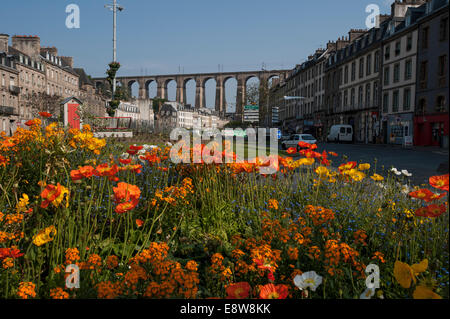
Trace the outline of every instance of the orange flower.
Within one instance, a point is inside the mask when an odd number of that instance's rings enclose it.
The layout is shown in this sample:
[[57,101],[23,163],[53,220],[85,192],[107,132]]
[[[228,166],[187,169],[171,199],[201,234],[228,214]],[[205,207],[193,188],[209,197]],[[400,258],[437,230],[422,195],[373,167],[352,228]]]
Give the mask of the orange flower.
[[248,298],[250,293],[251,287],[248,282],[241,282],[233,284],[232,284],[226,288],[227,298],[228,299],[246,299]]
[[119,182],[117,187],[113,187],[115,202],[118,204],[115,210],[118,214],[121,214],[131,210],[137,206],[138,202],[141,192],[138,186],[128,184],[123,182]]
[[[57,185],[47,185],[45,189],[42,191],[41,196],[44,201],[41,204],[41,208],[47,208],[50,203],[54,203],[52,204],[57,208],[63,199],[65,194],[69,195],[69,190],[63,186],[61,186],[58,182]],[[67,205],[68,207],[68,201],[67,203],[66,207]]]
[[355,162],[349,162],[347,163],[341,164],[338,169],[339,169],[340,172],[347,170],[350,170],[356,167],[357,165],[357,163]]
[[286,152],[291,155],[296,153],[297,152],[296,148],[292,147],[291,147],[287,149]]
[[308,148],[308,150],[311,146],[310,144],[302,141],[301,140],[298,144],[298,146],[300,146],[302,148]]
[[437,176],[433,176],[429,178],[429,181],[430,185],[437,189],[444,190],[448,192],[449,190],[449,174],[445,174],[447,175]]
[[336,157],[338,156],[338,154],[334,152],[328,152],[329,155]]
[[142,227],[144,223],[144,221],[140,219],[136,219],[137,228],[138,227]]
[[131,158],[129,159],[119,159],[119,162],[125,165],[127,165],[131,163],[132,159]]
[[38,114],[42,117],[48,118],[52,116],[52,114],[47,112],[39,112]]
[[260,294],[260,298],[263,299],[286,299],[286,298],[288,294],[288,288],[286,285],[280,284],[275,286],[275,285],[270,283],[261,287]]
[[278,201],[275,199],[270,199],[268,202],[268,207],[269,209],[273,209],[278,210]]

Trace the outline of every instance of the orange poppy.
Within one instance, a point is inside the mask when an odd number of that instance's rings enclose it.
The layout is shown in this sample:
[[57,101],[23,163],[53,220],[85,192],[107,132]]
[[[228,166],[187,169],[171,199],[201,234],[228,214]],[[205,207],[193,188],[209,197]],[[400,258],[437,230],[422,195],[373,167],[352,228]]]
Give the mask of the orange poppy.
[[251,286],[246,282],[241,282],[233,284],[232,284],[226,288],[227,298],[228,299],[247,299],[249,296],[251,290]]
[[347,170],[350,170],[356,167],[357,165],[357,163],[355,162],[349,162],[347,163],[341,164],[338,169],[339,169],[340,172]]
[[301,141],[298,143],[298,147],[299,146],[302,148],[307,148],[307,149],[311,148],[311,144]]
[[140,146],[132,145],[128,148],[131,150],[133,150],[138,151],[143,149],[143,146]]
[[260,298],[263,299],[285,299],[288,295],[288,288],[287,286],[282,284],[276,285],[270,283],[261,287],[260,294]]
[[442,190],[449,192],[449,174],[445,174],[447,175],[435,176],[433,176],[429,178],[429,182],[432,187]]
[[61,186],[58,182],[57,185],[47,185],[45,189],[42,191],[41,196],[44,200],[41,204],[42,209],[43,208],[47,208],[50,203],[52,202],[60,195],[61,191]]
[[336,157],[338,156],[338,154],[334,152],[328,152],[329,155]]
[[144,223],[144,221],[140,219],[136,219],[136,223],[137,227],[142,227]]
[[292,147],[291,147],[287,149],[286,152],[291,155],[296,153],[297,152],[296,148]]
[[14,248],[0,248],[0,260],[2,260],[6,258],[17,258],[22,256],[25,254],[20,252],[20,249]]

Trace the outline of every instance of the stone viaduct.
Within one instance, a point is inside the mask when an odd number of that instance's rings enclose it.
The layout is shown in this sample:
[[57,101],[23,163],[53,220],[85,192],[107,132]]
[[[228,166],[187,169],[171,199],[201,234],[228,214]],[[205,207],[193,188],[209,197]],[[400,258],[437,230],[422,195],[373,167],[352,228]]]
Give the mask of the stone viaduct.
[[[152,82],[156,82],[157,86],[157,97],[168,99],[168,83],[175,80],[177,86],[176,91],[176,101],[182,104],[186,104],[186,83],[191,80],[194,80],[196,84],[195,103],[196,108],[206,107],[205,90],[205,83],[212,78],[216,81],[215,109],[219,114],[224,115],[226,102],[225,97],[225,82],[233,77],[237,82],[236,107],[236,116],[242,118],[243,114],[243,108],[246,101],[246,84],[249,79],[254,77],[258,78],[261,86],[268,82],[272,77],[278,77],[282,80],[286,78],[291,70],[265,70],[261,71],[230,72],[212,73],[186,74],[146,76],[129,76],[117,77],[116,80],[123,86],[127,86],[131,92],[131,87],[134,83],[138,83],[139,87],[139,99],[149,99],[149,86]],[[106,84],[106,78],[94,78],[97,87],[102,84]]]

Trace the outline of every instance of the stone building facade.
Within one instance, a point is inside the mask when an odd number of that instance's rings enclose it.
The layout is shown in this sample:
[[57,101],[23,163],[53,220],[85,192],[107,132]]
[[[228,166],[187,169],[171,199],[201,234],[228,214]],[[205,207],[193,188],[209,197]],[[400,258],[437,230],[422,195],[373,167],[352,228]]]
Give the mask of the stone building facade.
[[425,7],[426,13],[422,18],[418,20],[418,63],[417,92],[416,96],[417,104],[414,120],[414,141],[415,145],[449,147],[449,0],[432,0]]

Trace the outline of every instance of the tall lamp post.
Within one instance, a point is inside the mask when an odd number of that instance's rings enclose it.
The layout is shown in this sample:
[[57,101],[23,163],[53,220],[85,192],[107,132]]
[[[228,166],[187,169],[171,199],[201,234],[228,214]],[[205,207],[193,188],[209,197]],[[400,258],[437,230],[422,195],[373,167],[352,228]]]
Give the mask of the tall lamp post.
[[[124,9],[123,7],[117,4],[117,0],[113,0],[113,4],[111,5],[105,5],[105,8],[107,8],[113,11],[113,62],[117,62],[116,53],[116,44],[117,40],[116,34],[117,14],[117,10],[119,11],[123,11]],[[113,84],[113,90],[112,95],[114,98],[114,96],[116,89],[116,79],[114,75]]]

